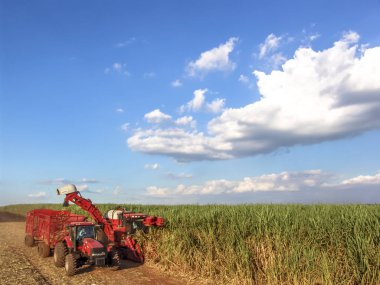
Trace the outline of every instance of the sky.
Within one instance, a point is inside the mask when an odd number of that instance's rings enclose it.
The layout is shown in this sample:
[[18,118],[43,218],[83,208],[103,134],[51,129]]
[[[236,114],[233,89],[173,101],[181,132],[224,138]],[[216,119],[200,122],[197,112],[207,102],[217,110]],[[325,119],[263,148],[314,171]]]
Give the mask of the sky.
[[72,182],[87,197],[98,203],[186,204],[287,203],[380,203],[380,1],[186,1],[42,1],[0,0],[0,205],[23,203],[57,203],[64,200],[54,192],[60,186]]

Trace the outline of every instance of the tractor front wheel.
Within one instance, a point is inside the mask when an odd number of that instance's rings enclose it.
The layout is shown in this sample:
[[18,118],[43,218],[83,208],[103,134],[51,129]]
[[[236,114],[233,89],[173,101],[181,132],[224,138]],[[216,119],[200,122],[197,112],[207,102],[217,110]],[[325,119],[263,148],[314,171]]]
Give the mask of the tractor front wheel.
[[33,247],[35,244],[34,238],[30,235],[26,235],[24,241],[26,246],[31,247]]
[[61,242],[58,242],[55,247],[54,250],[54,263],[56,267],[64,267],[65,265],[65,258],[68,253],[68,249],[65,243]]
[[40,257],[45,258],[49,256],[50,254],[50,248],[45,242],[41,242],[39,243],[38,244],[38,253]]
[[65,267],[66,275],[68,276],[72,276],[76,274],[77,267],[77,261],[75,257],[72,253],[68,254],[67,254],[65,258]]
[[109,261],[109,264],[112,269],[116,271],[117,270],[121,269],[121,261],[120,256],[118,251],[114,249],[110,252],[108,257]]

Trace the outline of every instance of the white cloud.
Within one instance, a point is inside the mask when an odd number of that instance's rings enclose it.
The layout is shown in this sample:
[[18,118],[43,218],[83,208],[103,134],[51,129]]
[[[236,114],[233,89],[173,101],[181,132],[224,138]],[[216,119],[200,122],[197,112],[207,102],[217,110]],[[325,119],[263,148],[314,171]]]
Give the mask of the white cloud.
[[150,123],[158,124],[164,121],[170,120],[171,118],[171,116],[166,114],[162,112],[158,109],[155,109],[155,110],[151,112],[144,115],[145,120]]
[[276,69],[281,66],[281,65],[287,61],[287,58],[281,53],[275,53],[270,57],[269,62],[272,66],[275,70]]
[[207,109],[209,112],[216,113],[220,113],[222,111],[225,104],[225,99],[216,98],[216,99],[212,101],[213,102],[207,104]]
[[357,32],[352,31],[348,31],[343,34],[343,39],[341,40],[349,44],[356,43],[358,42],[360,38],[359,34],[355,33]]
[[160,167],[161,166],[157,163],[153,163],[155,164],[145,164],[144,167],[145,169],[158,170]]
[[181,87],[183,85],[181,81],[178,79],[177,79],[172,82],[171,83],[172,87]]
[[169,189],[167,188],[162,188],[154,186],[151,186],[146,189],[147,195],[152,196],[164,197],[168,195],[169,193]]
[[196,126],[196,122],[193,118],[192,116],[185,116],[181,117],[176,120],[175,119],[175,124],[179,126],[184,126],[189,125],[193,128],[197,127]]
[[346,180],[342,181],[341,185],[380,185],[380,172],[372,176],[370,175],[360,175]]
[[[196,195],[225,194],[238,193],[259,192],[282,191],[299,191],[317,187],[322,187],[325,183],[330,181],[334,177],[330,174],[327,174],[320,170],[305,170],[307,171],[295,172],[284,172],[264,175],[253,177],[246,177],[241,180],[236,181],[223,179],[206,181],[203,185],[190,185],[186,186],[181,184],[172,189],[168,188],[163,188],[166,190],[160,192],[160,196],[169,195]],[[154,195],[155,191],[148,191],[148,189],[155,189],[158,187],[152,186],[147,189],[147,195]]]
[[236,64],[231,61],[229,57],[230,54],[233,50],[235,45],[239,38],[231,37],[226,43],[222,44],[217,47],[207,51],[201,53],[200,57],[195,61],[191,61],[187,67],[187,71],[190,76],[200,76],[204,75],[209,72],[214,71],[230,71],[235,69]]
[[269,34],[265,40],[265,42],[261,44],[260,45],[259,49],[260,49],[259,53],[259,57],[260,59],[264,57],[269,53],[275,51],[278,47],[282,38],[283,37],[278,37],[272,33],[270,34]]
[[46,192],[36,192],[38,193],[34,193],[28,194],[28,197],[33,198],[45,198],[46,196]]
[[121,127],[122,130],[126,132],[127,131],[129,130],[129,125],[131,124],[127,123],[124,123]]
[[380,186],[380,172],[374,175],[357,176],[349,179],[332,183],[338,176],[318,170],[310,170],[295,172],[289,172],[285,171],[280,173],[265,174],[260,176],[250,177],[245,177],[240,180],[231,180],[223,179],[206,181],[205,183],[196,185],[188,185],[180,184],[172,188],[159,188],[155,186],[151,186],[146,189],[146,195],[151,196],[159,196],[163,197],[168,196],[211,195],[220,195],[224,194],[229,195],[246,193],[271,192],[306,192],[311,193],[315,191],[320,195],[324,192],[331,190],[353,190],[362,192],[371,189],[378,189]]
[[116,112],[120,113],[124,113],[124,109],[120,108],[119,108],[115,110],[117,111]]
[[161,154],[175,157],[179,161],[186,161],[208,159],[222,159],[233,158],[226,152],[231,148],[230,143],[220,142],[218,138],[206,138],[202,132],[193,131],[189,131],[179,128],[170,128],[168,129],[160,129],[136,130],[134,134],[127,140],[129,146],[132,150],[152,154]]
[[[252,73],[256,76],[260,96],[260,100],[239,108],[226,108],[221,115],[208,122],[208,133],[195,131],[189,132],[175,128],[152,130],[137,130],[128,140],[128,145],[132,150],[170,156],[180,161],[223,159],[248,156],[270,152],[282,147],[311,144],[353,136],[371,130],[380,128],[380,47],[367,48],[360,54],[356,42],[360,36],[353,32],[348,32],[330,48],[316,52],[310,47],[299,47],[292,58],[288,60],[282,65],[282,69],[267,74],[256,70]],[[204,105],[203,94],[198,102],[195,106]],[[190,106],[194,108],[193,102]]]
[[182,179],[189,179],[193,177],[193,175],[189,173],[174,173],[170,172],[166,174],[170,179],[175,179],[173,180]]
[[194,91],[194,98],[185,105],[183,105],[180,107],[180,111],[183,112],[186,110],[190,111],[194,111],[194,112],[198,111],[202,108],[205,101],[205,96],[204,94],[209,90],[207,89],[198,89]]
[[239,79],[239,83],[240,82],[247,84],[249,83],[249,78],[245,75],[241,74],[239,77],[238,81]]
[[318,33],[314,33],[316,34],[313,34],[309,36],[309,41],[311,41],[309,42],[314,41],[320,37],[320,34]]

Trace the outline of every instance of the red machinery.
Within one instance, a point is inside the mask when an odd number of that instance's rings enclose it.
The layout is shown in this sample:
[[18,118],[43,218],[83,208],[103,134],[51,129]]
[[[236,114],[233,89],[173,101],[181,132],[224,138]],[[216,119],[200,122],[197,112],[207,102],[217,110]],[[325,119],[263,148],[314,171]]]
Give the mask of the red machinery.
[[122,256],[128,259],[139,262],[144,262],[144,255],[138,243],[132,238],[131,234],[133,234],[138,223],[145,227],[155,226],[160,227],[164,225],[164,219],[160,217],[150,216],[140,213],[128,212],[122,209],[112,210],[107,213],[106,217],[104,217],[98,208],[94,205],[90,199],[84,199],[74,185],[69,184],[57,189],[57,195],[65,195],[64,204],[66,207],[70,201],[71,202],[77,205],[90,214],[96,223],[102,226],[103,231],[99,230],[98,234],[99,240],[106,244],[113,246],[120,252]]
[[58,267],[65,267],[66,274],[70,276],[76,273],[77,268],[85,264],[103,266],[107,264],[111,265],[117,270],[120,266],[120,260],[117,251],[111,246],[105,246],[97,240],[96,231],[97,226],[92,223],[85,221],[87,217],[80,215],[76,215],[66,211],[58,211],[46,209],[33,210],[27,213],[25,243],[28,246],[34,246],[37,242],[38,248],[38,252],[41,257],[47,257],[51,254],[51,250],[54,249],[54,264]]

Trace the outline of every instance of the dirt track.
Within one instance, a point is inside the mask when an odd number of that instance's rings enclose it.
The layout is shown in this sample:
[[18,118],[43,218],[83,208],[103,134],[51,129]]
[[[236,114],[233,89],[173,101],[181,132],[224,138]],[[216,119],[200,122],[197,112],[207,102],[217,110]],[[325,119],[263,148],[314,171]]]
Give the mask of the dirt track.
[[62,284],[116,284],[120,285],[127,284],[186,284],[181,280],[177,280],[169,277],[157,269],[135,263],[128,261],[123,261],[121,270],[115,272],[107,268],[103,268],[85,267],[80,269],[78,274],[72,277],[67,277],[63,268],[58,268],[54,266],[52,257],[42,259],[38,256],[36,247],[30,248],[24,246],[24,231],[25,223],[21,217],[16,216],[0,212],[0,285],[33,284],[45,285]]

